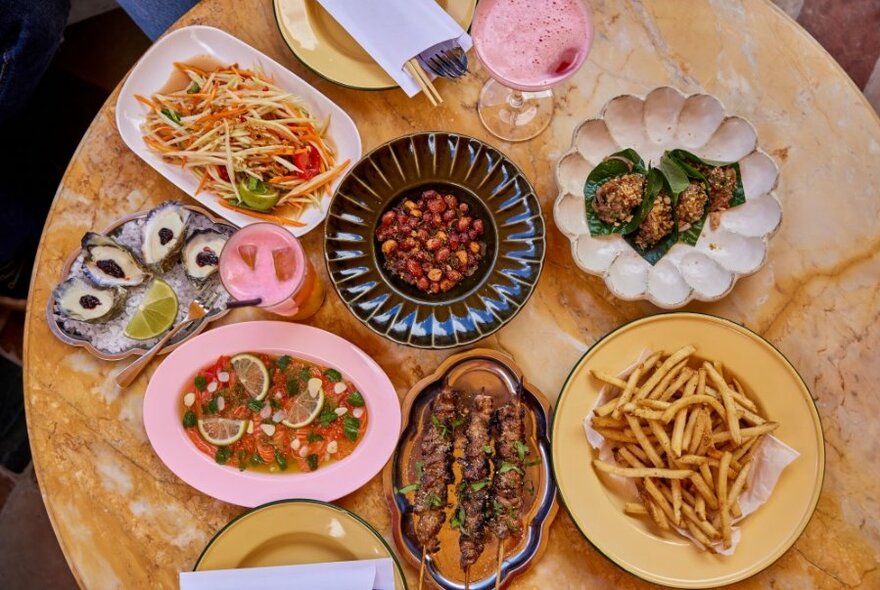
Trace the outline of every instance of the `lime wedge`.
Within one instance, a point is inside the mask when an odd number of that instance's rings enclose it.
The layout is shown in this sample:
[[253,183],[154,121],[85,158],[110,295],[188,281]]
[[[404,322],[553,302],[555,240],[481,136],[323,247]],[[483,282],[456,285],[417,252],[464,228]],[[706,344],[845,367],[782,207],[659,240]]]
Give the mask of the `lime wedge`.
[[197,427],[199,432],[206,441],[217,446],[228,446],[240,440],[247,430],[249,420],[238,420],[222,418],[210,418],[197,420]]
[[304,427],[312,423],[317,417],[321,411],[324,404],[324,394],[323,390],[318,390],[317,395],[313,396],[309,393],[305,392],[296,396],[289,405],[285,408],[288,418],[282,421],[283,424],[291,428],[299,428]]
[[270,189],[263,183],[251,177],[240,182],[238,188],[238,194],[242,201],[249,207],[258,211],[270,211],[277,203],[280,199],[280,194],[276,191]]
[[178,301],[176,293],[169,284],[160,279],[156,279],[150,286],[143,299],[124,330],[124,334],[128,337],[135,340],[146,340],[151,339],[163,333],[173,325],[178,313]]
[[263,400],[267,395],[270,383],[270,377],[266,366],[260,359],[253,355],[249,354],[239,354],[230,359],[238,379],[248,393],[259,401]]

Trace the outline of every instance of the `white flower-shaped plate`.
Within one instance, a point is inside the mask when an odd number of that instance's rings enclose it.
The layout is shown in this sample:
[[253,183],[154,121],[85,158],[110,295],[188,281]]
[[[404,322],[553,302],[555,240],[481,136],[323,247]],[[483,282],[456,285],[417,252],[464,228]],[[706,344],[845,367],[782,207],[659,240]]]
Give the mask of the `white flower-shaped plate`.
[[[685,96],[674,88],[662,87],[654,90],[643,99],[632,95],[618,96],[607,103],[598,118],[585,121],[574,131],[572,146],[557,162],[556,176],[559,193],[553,208],[556,226],[570,239],[574,261],[583,271],[603,277],[608,288],[617,297],[627,300],[645,299],[662,308],[679,308],[692,300],[711,301],[720,299],[730,292],[738,278],[757,272],[766,261],[769,240],[782,222],[782,208],[775,194],[779,171],[774,161],[757,147],[757,133],[749,122],[739,117],[728,115],[718,98],[704,94]],[[583,190],[587,176],[606,156],[626,148],[635,149],[646,162],[657,164],[664,151],[681,147],[707,159],[739,163],[746,200],[744,204],[722,213],[719,227],[713,230],[707,222],[696,245],[675,244],[656,265],[652,266],[633,250],[620,235],[592,237],[588,228]]]

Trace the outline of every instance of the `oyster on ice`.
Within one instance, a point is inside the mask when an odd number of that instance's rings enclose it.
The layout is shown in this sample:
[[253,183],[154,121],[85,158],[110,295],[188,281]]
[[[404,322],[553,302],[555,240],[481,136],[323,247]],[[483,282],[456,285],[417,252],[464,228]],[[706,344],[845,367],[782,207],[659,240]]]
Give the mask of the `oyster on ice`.
[[105,287],[127,287],[139,285],[147,278],[148,274],[141,266],[129,250],[109,237],[92,232],[88,232],[83,237],[82,244],[85,254],[83,269],[84,274],[95,284]]
[[189,213],[179,202],[170,201],[152,210],[148,215],[143,226],[143,242],[141,250],[141,258],[146,265],[163,271],[167,270],[174,264],[176,256],[183,246],[186,234],[186,224]]
[[120,287],[101,288],[90,284],[81,278],[73,277],[63,282],[56,287],[54,295],[59,312],[63,315],[72,319],[92,323],[99,323],[108,321],[121,311],[127,296],[126,291]]
[[225,234],[209,229],[194,231],[185,244],[182,256],[182,260],[186,274],[190,279],[197,283],[201,283],[207,280],[218,268],[220,255],[228,238]]

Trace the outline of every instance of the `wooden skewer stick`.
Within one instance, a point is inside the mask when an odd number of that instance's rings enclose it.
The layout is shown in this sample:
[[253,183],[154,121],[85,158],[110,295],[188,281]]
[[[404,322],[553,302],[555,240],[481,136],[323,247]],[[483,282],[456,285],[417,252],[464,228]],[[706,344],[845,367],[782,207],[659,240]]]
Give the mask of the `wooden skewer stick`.
[[496,564],[496,573],[495,590],[500,590],[501,574],[501,569],[503,553],[503,540],[498,538],[498,546]]
[[438,104],[443,102],[442,98],[425,72],[415,58],[414,58],[405,63],[405,68],[410,75],[419,85],[426,96],[433,106],[437,106]]
[[465,581],[464,590],[469,590],[470,566],[468,566],[468,567],[465,571]]
[[423,545],[421,557],[420,568],[419,581],[418,590],[422,590],[423,586],[425,569],[426,553],[426,547]]

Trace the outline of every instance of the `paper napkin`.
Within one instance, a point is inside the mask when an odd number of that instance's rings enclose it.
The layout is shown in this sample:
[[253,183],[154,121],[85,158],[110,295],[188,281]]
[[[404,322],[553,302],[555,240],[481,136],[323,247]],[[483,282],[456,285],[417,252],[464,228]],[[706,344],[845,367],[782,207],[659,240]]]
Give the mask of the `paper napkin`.
[[408,96],[413,96],[420,91],[420,87],[404,69],[404,64],[423,51],[441,42],[456,39],[466,52],[473,45],[470,36],[433,0],[318,0],[321,4],[401,87]]
[[331,588],[351,590],[395,590],[393,562],[390,558],[313,564],[188,572],[181,572],[180,577],[180,590],[239,590],[243,588],[259,588],[263,590],[277,590],[295,588],[299,590],[325,590]]

